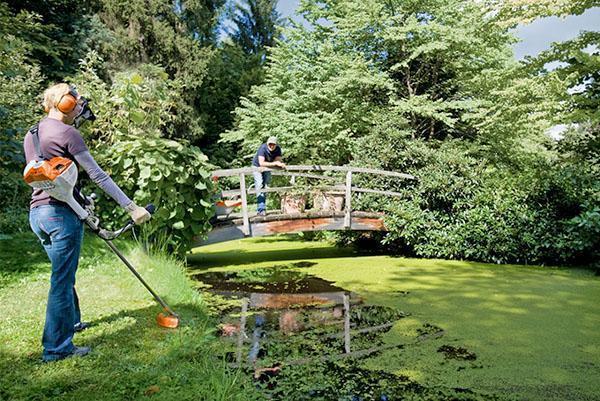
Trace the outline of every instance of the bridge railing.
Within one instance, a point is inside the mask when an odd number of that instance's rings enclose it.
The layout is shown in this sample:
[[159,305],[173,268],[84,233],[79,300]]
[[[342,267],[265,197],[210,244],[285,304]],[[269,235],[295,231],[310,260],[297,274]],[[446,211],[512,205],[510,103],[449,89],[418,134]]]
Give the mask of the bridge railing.
[[[216,170],[212,172],[213,179],[217,180],[222,177],[238,177],[240,182],[240,188],[221,191],[221,196],[230,198],[239,196],[241,200],[243,231],[245,235],[250,235],[250,224],[247,198],[248,194],[287,192],[297,189],[295,180],[299,177],[337,182],[340,178],[317,174],[313,172],[340,172],[345,173],[345,184],[319,185],[319,190],[343,193],[345,201],[344,210],[344,228],[350,228],[352,212],[352,193],[369,193],[397,197],[403,196],[398,192],[356,187],[352,185],[353,174],[369,174],[413,180],[417,178],[409,174],[368,168],[348,166],[297,165],[289,165],[285,168],[249,167],[233,169]],[[264,172],[269,171],[274,175],[290,177],[292,186],[285,186],[264,188],[259,190],[255,189],[249,189],[246,183],[246,176],[251,175],[255,172]]]

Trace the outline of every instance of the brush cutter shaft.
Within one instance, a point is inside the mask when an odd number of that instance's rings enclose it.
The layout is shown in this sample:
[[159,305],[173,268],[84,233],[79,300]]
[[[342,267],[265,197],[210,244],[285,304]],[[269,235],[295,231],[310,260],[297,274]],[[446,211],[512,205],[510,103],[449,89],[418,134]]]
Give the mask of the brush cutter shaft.
[[158,296],[135,269],[110,240],[104,240],[111,249],[121,260],[152,295],[157,302],[170,314],[177,317],[177,314]]
[[[118,230],[114,231],[105,230],[99,226],[98,218],[94,215],[90,213],[90,217],[85,220],[87,224],[92,230],[95,233],[104,240],[111,250],[115,253],[134,275],[144,286],[151,294],[154,298],[172,317],[176,318],[175,320],[178,324],[178,316],[153,290],[112,242],[111,240],[114,239],[134,226],[134,222],[130,220],[124,227]],[[152,214],[155,210],[155,206],[152,204],[146,205],[146,210]],[[90,211],[93,211],[93,202],[95,198],[94,193],[89,199],[89,202]],[[178,325],[165,326],[168,327],[175,327]],[[167,316],[163,319],[169,320]]]

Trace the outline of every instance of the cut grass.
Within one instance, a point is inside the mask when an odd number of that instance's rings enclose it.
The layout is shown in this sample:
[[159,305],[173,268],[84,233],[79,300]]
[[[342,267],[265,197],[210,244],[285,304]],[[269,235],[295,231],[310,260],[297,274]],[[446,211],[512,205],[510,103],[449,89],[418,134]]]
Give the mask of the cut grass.
[[160,309],[150,295],[117,258],[101,241],[88,235],[85,242],[77,276],[77,286],[84,320],[91,321],[93,327],[75,336],[75,344],[92,346],[92,352],[89,356],[45,364],[41,362],[41,333],[43,326],[50,268],[43,249],[32,234],[21,234],[0,240],[0,257],[3,262],[0,268],[0,302],[4,316],[0,331],[0,400],[42,400],[51,399],[74,400],[127,400],[147,398],[169,400],[245,400],[258,398],[247,378],[227,368],[218,355],[213,323],[206,313],[200,295],[192,289],[181,264],[165,256],[149,256],[130,243],[120,242],[119,246],[151,286],[180,314],[182,321],[180,328],[174,330],[161,328],[154,321]]
[[[301,261],[315,262],[298,270],[318,276],[365,297],[368,302],[396,308],[411,314],[409,318],[400,320],[385,336],[387,344],[404,344],[403,349],[384,352],[380,355],[366,360],[365,365],[374,369],[382,369],[404,375],[424,385],[471,389],[478,392],[495,393],[526,400],[600,400],[600,278],[587,270],[528,266],[496,265],[455,261],[410,259],[385,256],[360,256],[349,250],[338,249],[321,242],[306,243],[292,236],[250,239],[198,248],[189,259],[190,264],[197,263],[201,271],[207,265],[216,270],[254,269],[284,264],[294,268],[291,263]],[[476,360],[462,360],[448,357],[442,350],[451,347],[465,350],[476,355]],[[441,336],[421,336],[432,328],[443,330]]]

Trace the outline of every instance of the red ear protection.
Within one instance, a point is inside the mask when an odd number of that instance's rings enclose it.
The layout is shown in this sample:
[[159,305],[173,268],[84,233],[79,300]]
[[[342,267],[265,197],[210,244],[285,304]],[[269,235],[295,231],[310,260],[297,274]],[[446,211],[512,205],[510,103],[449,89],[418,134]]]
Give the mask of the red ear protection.
[[65,114],[67,114],[73,111],[77,105],[77,100],[78,94],[72,87],[69,92],[61,97],[56,106],[58,110]]

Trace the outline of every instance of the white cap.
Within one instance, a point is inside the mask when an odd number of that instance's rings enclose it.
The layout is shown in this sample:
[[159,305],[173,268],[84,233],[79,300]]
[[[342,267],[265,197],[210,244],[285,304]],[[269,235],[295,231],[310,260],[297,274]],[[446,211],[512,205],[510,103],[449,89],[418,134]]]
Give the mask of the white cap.
[[270,136],[272,137],[269,137],[266,143],[269,144],[277,144],[277,138],[274,136]]

